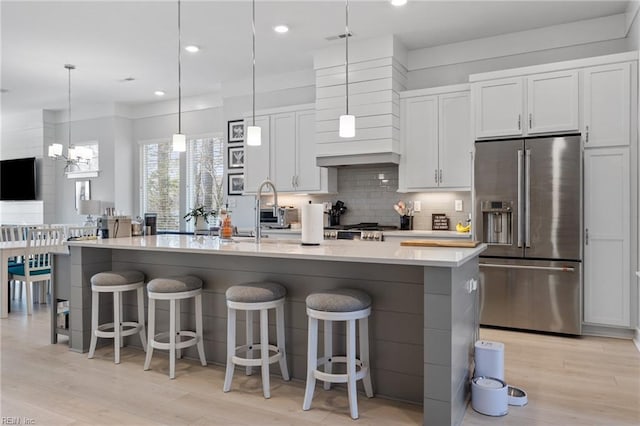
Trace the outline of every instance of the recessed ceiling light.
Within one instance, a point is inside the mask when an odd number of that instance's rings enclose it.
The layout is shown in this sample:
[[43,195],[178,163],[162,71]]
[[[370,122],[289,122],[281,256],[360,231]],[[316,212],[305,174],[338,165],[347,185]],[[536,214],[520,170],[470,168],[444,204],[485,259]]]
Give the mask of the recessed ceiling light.
[[405,5],[407,2],[407,0],[390,0],[391,4],[396,7]]
[[191,53],[195,53],[199,51],[200,49],[198,46],[194,45],[189,45],[184,48],[187,52]]
[[161,90],[158,90],[153,93],[157,96],[164,96],[165,94],[165,92]]
[[286,33],[289,31],[289,27],[285,25],[278,25],[273,28],[275,32],[280,33]]

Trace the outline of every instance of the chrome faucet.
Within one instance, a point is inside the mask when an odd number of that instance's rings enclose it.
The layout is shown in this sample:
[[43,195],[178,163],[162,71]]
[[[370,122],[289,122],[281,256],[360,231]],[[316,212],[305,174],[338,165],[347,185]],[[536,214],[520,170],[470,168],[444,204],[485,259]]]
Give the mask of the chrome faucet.
[[260,213],[261,207],[261,201],[262,191],[265,186],[269,186],[272,188],[274,197],[274,203],[273,208],[274,216],[278,217],[279,212],[277,191],[273,182],[267,178],[259,185],[256,196],[255,209],[255,242],[260,244],[261,238]]

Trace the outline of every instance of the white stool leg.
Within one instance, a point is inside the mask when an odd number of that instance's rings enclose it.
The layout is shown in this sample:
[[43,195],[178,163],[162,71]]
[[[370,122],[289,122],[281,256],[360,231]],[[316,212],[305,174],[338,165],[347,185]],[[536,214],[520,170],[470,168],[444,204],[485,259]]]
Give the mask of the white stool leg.
[[[180,343],[181,342],[181,338],[180,333],[182,331],[181,326],[181,300],[176,300],[175,303],[175,307],[176,311],[175,315],[176,319],[176,332],[175,330],[176,336],[176,343]],[[182,357],[182,349],[176,349],[176,357],[179,359],[183,358]]]
[[269,365],[269,347],[268,324],[268,310],[263,308],[260,312],[260,334],[261,356],[261,367],[262,375],[263,393],[265,398],[270,398],[270,388]]
[[[323,330],[324,334],[324,356],[327,360],[324,366],[324,372],[331,374],[332,372],[332,358],[333,354],[332,345],[333,335],[332,331],[333,327],[333,322],[329,320],[324,320],[324,326]],[[331,386],[331,381],[324,381],[323,388],[326,390],[330,390]]]
[[137,290],[138,319],[141,328],[139,333],[144,351],[147,352],[147,340],[145,330],[145,326],[144,303],[144,291],[143,287],[139,287]]
[[303,405],[303,410],[309,410],[310,408],[313,397],[316,379],[314,374],[317,366],[317,349],[318,327],[318,320],[314,318],[309,317],[308,332],[308,342],[307,365],[307,374],[305,394]]
[[123,301],[124,295],[122,292],[118,292],[119,317],[119,322],[120,328],[119,326],[120,334],[120,339],[119,339],[121,349],[124,345],[124,337],[121,332],[125,329],[122,325],[124,321],[123,319],[124,315]]
[[355,320],[346,320],[347,330],[347,380],[348,396],[351,416],[354,420],[359,418],[358,417],[356,381],[356,365],[355,361],[356,357],[356,341]]
[[113,315],[114,337],[115,364],[120,364],[120,348],[122,345],[122,340],[121,331],[122,327],[121,304],[120,292],[117,291],[113,293]]
[[282,376],[285,381],[289,381],[290,379],[287,364],[286,354],[285,339],[284,309],[284,304],[281,304],[276,307],[276,321],[277,343],[278,349],[281,355],[279,362],[281,372]]
[[148,309],[148,337],[147,350],[145,360],[144,369],[145,371],[150,369],[150,364],[154,347],[153,343],[155,336],[155,299],[149,298]]
[[27,315],[32,315],[32,306],[34,302],[33,301],[32,290],[33,282],[27,281],[25,282],[26,290],[27,311]]
[[232,359],[235,354],[236,328],[236,310],[228,307],[227,324],[227,361],[225,379],[223,391],[227,393],[230,389],[233,376],[234,368],[233,360]]
[[169,337],[169,348],[170,366],[170,370],[169,375],[170,379],[174,379],[175,375],[176,341],[176,300],[170,300],[170,311],[169,320],[170,324]]
[[96,331],[98,327],[99,313],[99,293],[96,291],[92,291],[92,314],[91,337],[90,348],[88,356],[91,360],[94,356],[95,351],[97,342],[97,338]]
[[365,390],[366,396],[370,398],[374,397],[373,390],[370,373],[369,354],[369,345],[368,322],[368,318],[365,317],[359,320],[359,324],[360,356],[360,360],[362,363],[363,368],[366,368],[366,374],[363,378],[363,383]]
[[198,340],[196,344],[202,366],[206,366],[207,364],[204,350],[203,337],[203,327],[202,304],[202,295],[198,294],[195,298],[195,304],[196,326],[196,335]]
[[[246,321],[246,344],[249,349],[247,351],[247,358],[253,358],[253,350],[251,349],[253,345],[253,311],[248,310],[245,311]],[[252,366],[246,366],[246,375],[252,375]]]

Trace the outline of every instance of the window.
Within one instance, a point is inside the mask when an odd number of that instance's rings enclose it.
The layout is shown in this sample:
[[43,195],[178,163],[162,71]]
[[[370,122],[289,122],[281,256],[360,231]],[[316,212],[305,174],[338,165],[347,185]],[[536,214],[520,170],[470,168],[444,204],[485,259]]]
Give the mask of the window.
[[[180,153],[173,152],[171,141],[142,143],[141,148],[141,212],[157,213],[157,231],[180,231],[184,213],[192,208],[202,205],[209,210],[216,210],[223,206],[224,194],[224,161],[223,152],[224,144],[221,137],[211,136],[187,139],[186,170],[181,171]],[[183,199],[186,205],[180,206],[181,194],[187,195]],[[186,225],[193,226],[193,222]],[[186,181],[181,180],[181,175]]]
[[179,202],[180,196],[180,156],[178,152],[173,152],[171,140],[164,142],[142,144],[141,148],[142,168],[142,203],[141,207],[143,212],[157,213],[157,231],[180,231],[181,210]]
[[190,139],[187,144],[187,210],[201,205],[210,210],[218,210],[223,207],[224,197],[224,188],[223,184],[224,172],[224,160],[223,153],[224,145],[221,137],[202,137],[204,138]]

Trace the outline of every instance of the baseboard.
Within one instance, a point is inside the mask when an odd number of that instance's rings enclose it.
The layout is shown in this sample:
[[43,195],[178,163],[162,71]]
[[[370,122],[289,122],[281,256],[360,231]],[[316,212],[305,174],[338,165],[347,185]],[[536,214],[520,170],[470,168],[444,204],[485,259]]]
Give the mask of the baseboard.
[[633,338],[633,341],[638,351],[640,352],[640,327],[637,327],[635,330],[635,334]]
[[635,334],[637,337],[637,332],[632,329],[624,328],[611,327],[591,325],[583,324],[582,329],[582,335],[617,338],[633,340]]

